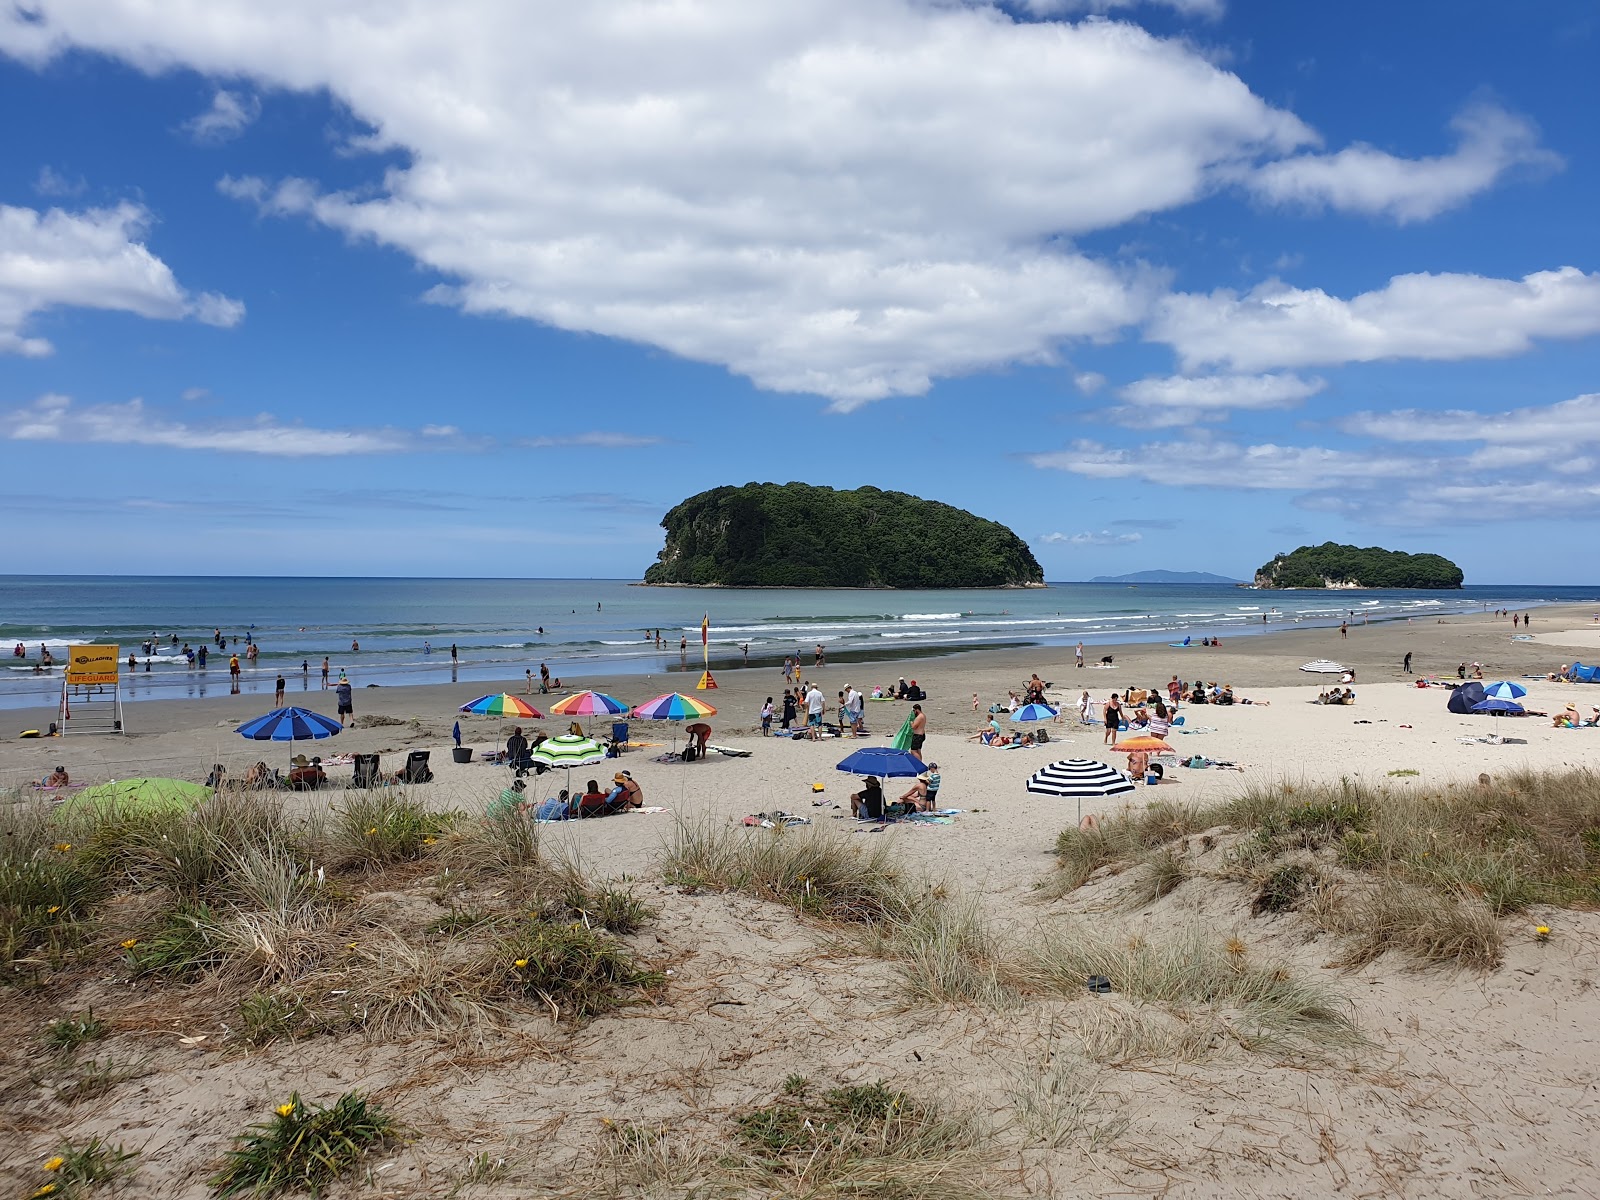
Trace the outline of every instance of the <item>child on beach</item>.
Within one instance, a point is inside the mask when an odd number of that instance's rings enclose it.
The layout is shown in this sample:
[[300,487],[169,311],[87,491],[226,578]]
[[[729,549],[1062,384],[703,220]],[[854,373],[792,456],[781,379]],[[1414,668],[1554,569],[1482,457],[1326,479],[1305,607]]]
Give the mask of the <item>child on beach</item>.
[[761,711],[761,727],[763,736],[770,736],[774,712],[773,697],[767,697]]

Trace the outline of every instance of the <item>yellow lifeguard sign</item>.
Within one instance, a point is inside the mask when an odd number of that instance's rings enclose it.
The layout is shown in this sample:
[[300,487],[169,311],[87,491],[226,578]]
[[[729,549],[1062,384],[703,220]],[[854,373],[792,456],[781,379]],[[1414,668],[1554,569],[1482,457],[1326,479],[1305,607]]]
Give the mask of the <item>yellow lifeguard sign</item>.
[[116,645],[73,645],[68,647],[68,657],[65,670],[65,682],[70,686],[85,685],[117,684],[119,676],[120,647]]
[[713,690],[719,688],[710,671],[707,668],[703,673],[697,685],[697,690]]

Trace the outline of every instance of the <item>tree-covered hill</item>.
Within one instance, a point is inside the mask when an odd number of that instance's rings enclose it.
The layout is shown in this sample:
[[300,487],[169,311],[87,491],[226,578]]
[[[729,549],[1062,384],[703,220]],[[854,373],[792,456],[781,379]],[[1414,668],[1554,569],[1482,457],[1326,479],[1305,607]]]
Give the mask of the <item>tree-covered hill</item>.
[[1461,587],[1464,576],[1460,568],[1448,559],[1435,554],[1413,554],[1374,547],[1362,548],[1328,542],[1318,546],[1303,546],[1288,554],[1279,554],[1257,571],[1255,586],[1273,588],[1313,588],[1336,587],[1450,589]]
[[694,495],[672,508],[662,520],[667,543],[645,575],[644,583],[774,587],[938,588],[1042,585],[1042,569],[1024,542],[1007,527],[949,505],[875,487],[841,490],[803,484],[749,483],[740,487],[724,486]]

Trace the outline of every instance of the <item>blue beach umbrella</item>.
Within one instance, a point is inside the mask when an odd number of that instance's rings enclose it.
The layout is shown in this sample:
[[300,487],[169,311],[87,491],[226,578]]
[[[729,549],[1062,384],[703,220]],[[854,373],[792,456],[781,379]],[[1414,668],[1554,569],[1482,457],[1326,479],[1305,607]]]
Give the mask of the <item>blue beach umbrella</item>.
[[1484,691],[1486,697],[1506,701],[1514,701],[1526,697],[1527,689],[1518,683],[1507,681],[1500,681],[1485,686]]
[[1033,703],[1021,707],[1009,718],[1014,722],[1035,722],[1055,719],[1059,714],[1059,710],[1046,704]]
[[313,711],[291,706],[273,711],[237,727],[236,732],[248,739],[282,741],[317,740],[338,735],[343,727],[338,721]]
[[1521,714],[1525,711],[1523,707],[1511,700],[1491,697],[1472,705],[1472,711],[1489,713],[1496,718],[1495,726],[1496,730],[1495,735],[1498,739],[1498,719],[1505,714]]
[[919,775],[928,769],[924,761],[905,751],[898,750],[891,746],[876,746],[857,750],[835,765],[838,770],[861,776],[898,777],[909,777]]

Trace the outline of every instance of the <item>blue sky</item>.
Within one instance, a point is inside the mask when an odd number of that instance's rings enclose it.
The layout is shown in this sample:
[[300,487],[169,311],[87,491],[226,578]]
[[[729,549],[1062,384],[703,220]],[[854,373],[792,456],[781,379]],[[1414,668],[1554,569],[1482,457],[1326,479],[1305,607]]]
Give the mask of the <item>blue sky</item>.
[[35,0],[0,12],[0,440],[12,572],[635,576],[655,557],[665,508],[701,488],[756,479],[903,488],[1002,520],[1028,539],[1052,580],[1161,567],[1245,574],[1282,548],[1329,539],[1443,553],[1473,582],[1588,582],[1600,497],[1600,137],[1600,12],[1593,4],[1160,2],[858,0],[404,5],[322,0]]

